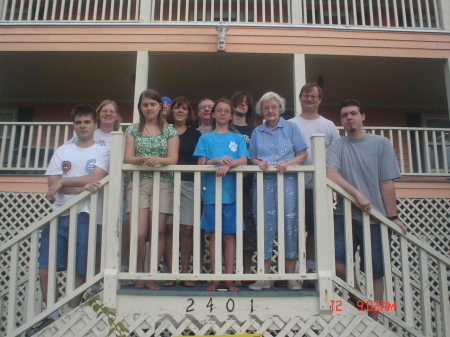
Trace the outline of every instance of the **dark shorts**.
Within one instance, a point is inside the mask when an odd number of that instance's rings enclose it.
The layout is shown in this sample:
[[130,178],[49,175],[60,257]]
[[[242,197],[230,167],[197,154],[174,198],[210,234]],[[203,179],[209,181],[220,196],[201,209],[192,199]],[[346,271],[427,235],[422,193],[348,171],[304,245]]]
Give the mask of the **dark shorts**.
[[[87,253],[89,229],[89,214],[84,212],[78,214],[77,221],[76,259],[76,273],[82,275],[86,274],[87,262]],[[57,262],[56,267],[59,272],[67,269],[68,248],[69,230],[69,216],[63,216],[58,218],[57,243]],[[41,235],[41,240],[39,252],[39,269],[48,269],[49,245],[49,224],[43,228]]]
[[305,189],[305,223],[307,232],[314,232],[314,196],[313,189]]
[[[384,269],[382,249],[381,230],[381,224],[370,224],[371,235],[372,263],[373,273],[374,277],[384,277]],[[335,215],[334,218],[335,246],[335,255],[336,261],[345,264],[346,262],[345,243],[344,220],[344,216],[340,215]],[[353,232],[353,253],[354,255],[359,245],[360,249],[361,271],[365,272],[364,259],[363,238],[362,221],[353,220],[352,226]]]
[[[222,204],[222,232],[225,234],[236,234],[236,203],[232,203],[230,204]],[[212,232],[216,232],[215,225],[215,204],[208,204],[204,206],[203,213],[201,221],[201,228],[208,231]],[[244,223],[242,228],[245,229]]]
[[243,219],[245,226],[245,230],[243,234],[243,250],[249,252],[255,252],[257,249],[257,237],[256,226],[254,220],[253,213],[252,200],[251,193],[243,193]]

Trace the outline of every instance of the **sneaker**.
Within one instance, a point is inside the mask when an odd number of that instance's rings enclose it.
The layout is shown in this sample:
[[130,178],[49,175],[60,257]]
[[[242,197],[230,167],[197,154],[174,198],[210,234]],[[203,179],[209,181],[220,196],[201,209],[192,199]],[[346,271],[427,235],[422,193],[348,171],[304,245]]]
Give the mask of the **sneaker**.
[[260,280],[256,282],[248,287],[251,290],[256,290],[258,291],[264,289],[270,289],[270,281],[266,280]]
[[29,329],[25,335],[26,337],[30,337],[34,335],[45,328],[46,327],[54,322],[54,320],[52,317],[48,316],[47,317],[42,320],[42,321],[33,327]]
[[289,280],[288,283],[288,289],[292,291],[298,291],[302,289],[302,285],[297,281],[295,280]]

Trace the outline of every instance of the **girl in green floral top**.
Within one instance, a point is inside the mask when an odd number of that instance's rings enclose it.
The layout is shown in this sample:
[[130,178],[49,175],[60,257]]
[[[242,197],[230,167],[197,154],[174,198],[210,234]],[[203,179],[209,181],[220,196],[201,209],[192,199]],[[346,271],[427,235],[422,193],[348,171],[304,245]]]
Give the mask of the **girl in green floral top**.
[[[139,124],[129,126],[126,131],[125,164],[146,165],[152,167],[159,165],[176,165],[178,158],[179,139],[177,132],[173,126],[165,124],[161,113],[162,101],[158,92],[149,88],[140,94],[138,105],[140,119]],[[138,229],[138,241],[137,272],[144,272],[144,264],[147,252],[145,239],[151,232],[153,185],[153,172],[141,172],[140,177],[139,202]],[[165,247],[164,233],[168,214],[173,214],[173,173],[163,172],[160,179],[159,206],[158,237],[158,261],[161,260]],[[139,280],[136,283],[135,288],[142,288],[146,286],[154,291],[159,289],[155,282]],[[132,182],[127,187],[127,211],[131,219],[132,189]],[[151,246],[149,246],[148,251],[150,261]]]

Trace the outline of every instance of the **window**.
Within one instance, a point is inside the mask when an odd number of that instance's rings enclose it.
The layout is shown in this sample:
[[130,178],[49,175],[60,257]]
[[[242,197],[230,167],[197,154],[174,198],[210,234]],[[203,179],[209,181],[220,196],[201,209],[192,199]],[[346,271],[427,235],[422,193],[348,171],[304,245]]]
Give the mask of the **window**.
[[[0,109],[0,123],[5,122],[12,122],[17,121],[17,109]],[[2,140],[4,127],[3,125],[0,125],[0,140]],[[6,140],[10,138],[10,128],[7,129],[9,129],[6,136]]]

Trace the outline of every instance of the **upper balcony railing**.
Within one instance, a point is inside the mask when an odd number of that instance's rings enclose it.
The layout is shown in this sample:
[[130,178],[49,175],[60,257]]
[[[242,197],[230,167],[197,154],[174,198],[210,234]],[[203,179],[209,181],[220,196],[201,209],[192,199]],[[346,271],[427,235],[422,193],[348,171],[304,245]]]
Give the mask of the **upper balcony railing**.
[[439,30],[444,28],[446,0],[392,0],[388,1],[374,0],[209,0],[64,0],[0,0],[0,22],[21,23],[186,23],[209,23],[220,22],[242,24],[310,25],[341,27],[355,27],[393,29],[416,29]]
[[[54,151],[74,135],[71,123],[63,123],[1,122],[0,127],[0,174],[41,174],[45,171]],[[395,150],[402,175],[407,176],[413,175],[422,176],[450,176],[450,129],[421,128],[383,127],[365,127],[369,132],[386,137],[391,141]],[[129,124],[123,124],[124,129]]]

